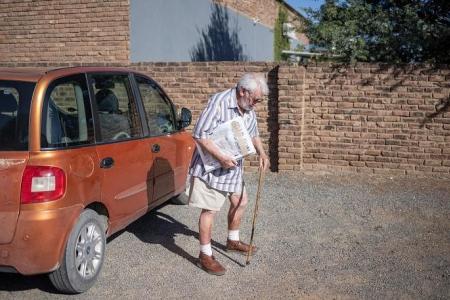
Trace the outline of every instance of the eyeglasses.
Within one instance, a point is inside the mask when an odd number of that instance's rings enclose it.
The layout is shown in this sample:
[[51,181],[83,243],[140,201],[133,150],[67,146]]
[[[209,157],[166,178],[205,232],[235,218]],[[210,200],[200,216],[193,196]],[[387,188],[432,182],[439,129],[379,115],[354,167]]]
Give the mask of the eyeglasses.
[[261,97],[256,98],[254,97],[252,92],[248,90],[244,90],[249,94],[250,97],[251,95],[251,100],[255,103],[259,103],[263,101],[264,99],[265,98]]

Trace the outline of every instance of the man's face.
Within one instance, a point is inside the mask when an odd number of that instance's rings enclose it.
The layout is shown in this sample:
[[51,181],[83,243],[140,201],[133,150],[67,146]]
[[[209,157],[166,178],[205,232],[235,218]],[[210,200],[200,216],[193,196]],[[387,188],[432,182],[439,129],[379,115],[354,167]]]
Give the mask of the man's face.
[[238,104],[240,108],[246,111],[248,111],[253,110],[255,105],[263,100],[263,96],[261,90],[259,89],[253,92],[247,91],[249,90],[242,89],[240,92],[240,96],[241,96],[238,100]]

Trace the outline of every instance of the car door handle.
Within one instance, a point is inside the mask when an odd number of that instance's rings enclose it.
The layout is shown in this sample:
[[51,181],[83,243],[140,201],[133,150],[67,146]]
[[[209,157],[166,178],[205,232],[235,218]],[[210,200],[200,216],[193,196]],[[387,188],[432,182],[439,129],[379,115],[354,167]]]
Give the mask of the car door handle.
[[160,145],[158,144],[153,144],[151,148],[152,152],[154,153],[158,153],[160,150]]
[[109,157],[105,157],[107,158],[102,159],[100,165],[101,168],[106,168],[106,169],[110,168],[114,165],[114,161],[113,158]]

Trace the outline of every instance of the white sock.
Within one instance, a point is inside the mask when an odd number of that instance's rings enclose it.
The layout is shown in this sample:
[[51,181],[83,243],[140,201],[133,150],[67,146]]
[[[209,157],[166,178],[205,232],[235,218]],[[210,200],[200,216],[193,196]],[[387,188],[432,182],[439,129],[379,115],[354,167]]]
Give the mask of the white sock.
[[209,256],[212,256],[212,252],[211,243],[209,243],[205,245],[201,245],[200,243],[200,251],[205,254]]
[[229,230],[228,233],[228,239],[234,241],[238,241],[240,240],[239,235],[239,230]]

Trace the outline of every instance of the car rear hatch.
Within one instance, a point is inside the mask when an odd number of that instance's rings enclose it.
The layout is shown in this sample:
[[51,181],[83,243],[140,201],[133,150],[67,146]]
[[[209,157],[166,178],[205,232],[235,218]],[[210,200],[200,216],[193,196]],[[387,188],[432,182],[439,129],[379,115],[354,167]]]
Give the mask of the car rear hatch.
[[14,234],[20,208],[20,196],[22,175],[28,159],[28,152],[15,153],[11,152],[11,153],[0,152],[0,229],[0,244],[10,243]]
[[10,243],[13,239],[20,209],[20,201],[22,176],[29,157],[28,146],[28,129],[30,106],[33,91],[35,84],[30,82],[10,81],[0,80],[0,244]]

